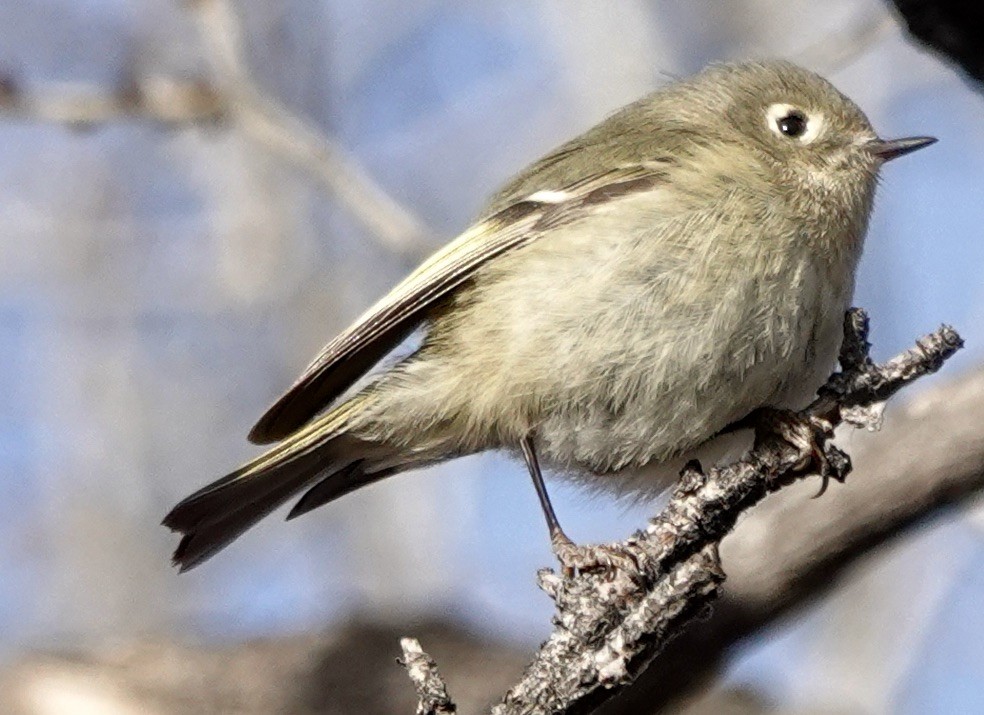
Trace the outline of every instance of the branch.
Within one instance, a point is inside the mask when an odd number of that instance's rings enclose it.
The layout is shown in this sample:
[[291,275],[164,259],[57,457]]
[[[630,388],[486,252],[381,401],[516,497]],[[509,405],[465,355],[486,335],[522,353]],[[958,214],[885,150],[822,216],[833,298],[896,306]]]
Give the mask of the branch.
[[984,490],[984,367],[958,379],[938,386],[892,408],[881,432],[865,435],[854,456],[855,471],[845,488],[833,490],[822,500],[811,499],[812,485],[803,484],[780,492],[750,512],[722,544],[721,553],[730,576],[709,620],[694,625],[673,642],[629,690],[603,712],[610,714],[675,711],[681,699],[710,686],[738,644],[836,588],[842,575],[882,545],[964,504]]
[[0,79],[0,116],[15,120],[45,121],[82,129],[96,124],[125,119],[148,120],[170,125],[220,121],[225,111],[224,101],[208,83],[195,80],[180,80],[157,76],[127,79],[119,87],[110,90],[84,85],[60,85],[40,90],[24,87],[12,75],[2,75]]
[[[740,514],[771,493],[810,474],[802,470],[802,451],[776,436],[764,435],[744,458],[726,467],[711,469],[706,475],[692,464],[686,468],[669,504],[645,529],[608,549],[631,555],[635,566],[561,577],[548,570],[540,571],[540,585],[557,603],[556,628],[523,675],[493,712],[500,715],[536,712],[581,713],[590,712],[630,683],[695,616],[702,613],[716,596],[724,577],[716,557],[717,544],[730,532]],[[872,428],[878,425],[878,413],[872,408],[921,376],[934,372],[963,344],[958,334],[946,325],[923,339],[912,349],[880,366],[869,360],[868,327],[865,313],[855,308],[846,315],[840,372],[833,375],[812,404],[798,414],[805,419]],[[824,439],[821,446],[835,478],[842,479],[851,468],[847,456]]]
[[229,0],[195,0],[188,5],[196,12],[207,54],[218,82],[228,100],[230,113],[244,132],[276,154],[303,168],[318,180],[368,229],[390,249],[409,259],[420,259],[427,246],[424,224],[409,210],[387,194],[361,167],[358,162],[331,138],[306,123],[263,92],[251,78],[242,48],[241,31],[236,13]]
[[241,44],[241,34],[234,9],[227,0],[191,0],[188,4],[197,14],[205,48],[215,76],[215,83],[198,80],[183,81],[164,77],[128,77],[116,88],[109,89],[80,85],[62,85],[39,90],[22,86],[13,75],[0,73],[0,116],[18,120],[54,122],[82,129],[108,122],[129,119],[154,121],[169,125],[183,125],[231,119],[250,138],[266,147],[269,151],[308,172],[364,226],[390,250],[410,262],[418,262],[428,251],[427,231],[422,221],[379,186],[351,155],[332,138],[311,126],[264,93],[250,77]]
[[438,715],[456,712],[456,708],[449,696],[445,685],[437,670],[436,664],[422,649],[418,641],[412,638],[405,638],[400,641],[404,657],[399,661],[405,668],[415,687],[419,700],[417,715]]
[[876,12],[863,19],[852,23],[848,26],[828,34],[798,51],[792,58],[796,63],[815,70],[824,76],[828,76],[844,70],[873,49],[878,41],[887,35],[887,31],[895,25],[891,17],[883,12]]
[[967,2],[963,0],[890,0],[912,36],[937,53],[942,55],[958,65],[967,75],[978,83],[978,88],[984,81],[984,46],[980,39],[981,28],[984,23],[984,7],[979,3]]

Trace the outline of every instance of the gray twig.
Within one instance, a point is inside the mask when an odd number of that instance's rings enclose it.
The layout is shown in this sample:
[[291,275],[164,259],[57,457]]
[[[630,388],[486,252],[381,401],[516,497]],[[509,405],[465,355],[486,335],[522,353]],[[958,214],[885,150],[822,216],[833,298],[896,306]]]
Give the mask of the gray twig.
[[412,638],[402,638],[401,645],[403,656],[399,662],[404,666],[415,687],[418,697],[417,715],[437,715],[455,713],[456,708],[449,696],[445,685],[438,671],[435,663],[428,654],[423,651],[419,642]]
[[[769,494],[814,472],[802,468],[802,451],[773,435],[764,433],[747,456],[730,465],[704,472],[694,462],[686,467],[667,507],[643,530],[607,548],[630,555],[635,566],[561,576],[548,569],[539,573],[540,586],[556,601],[555,629],[520,679],[493,710],[494,715],[517,715],[521,713],[589,713],[633,680],[694,617],[706,611],[725,578],[717,558],[717,544],[732,529],[739,515]],[[840,372],[833,374],[814,402],[798,414],[803,418],[827,422],[835,426],[845,421],[857,427],[878,428],[878,411],[872,408],[918,378],[934,372],[963,345],[958,333],[946,325],[918,341],[915,347],[879,366],[869,360],[868,319],[861,309],[851,309],[845,319]],[[842,480],[850,470],[850,459],[824,438],[821,445],[834,478]]]

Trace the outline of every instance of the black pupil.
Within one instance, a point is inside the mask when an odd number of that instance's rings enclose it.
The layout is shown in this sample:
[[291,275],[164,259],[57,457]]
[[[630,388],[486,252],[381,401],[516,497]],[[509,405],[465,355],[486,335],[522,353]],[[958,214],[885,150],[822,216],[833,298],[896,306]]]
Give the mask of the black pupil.
[[806,117],[800,112],[794,111],[779,119],[778,122],[778,127],[784,135],[792,137],[799,137],[805,132],[807,124]]

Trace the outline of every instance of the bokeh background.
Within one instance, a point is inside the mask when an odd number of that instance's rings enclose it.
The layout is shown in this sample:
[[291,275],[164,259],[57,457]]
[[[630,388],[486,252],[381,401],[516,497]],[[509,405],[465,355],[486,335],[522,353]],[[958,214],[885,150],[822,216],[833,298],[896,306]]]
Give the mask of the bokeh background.
[[[13,664],[39,651],[73,651],[151,639],[212,646],[335,628],[351,619],[412,628],[425,620],[455,623],[477,636],[531,650],[549,631],[550,601],[534,587],[534,571],[552,560],[536,499],[522,467],[492,454],[389,480],[289,524],[271,517],[204,567],[180,577],[167,563],[176,540],[157,524],[172,503],[256,453],[243,439],[250,426],[323,344],[425,255],[464,228],[496,186],[538,155],[649,90],[716,60],[780,56],[819,70],[862,106],[883,136],[934,134],[941,143],[886,168],[855,298],[873,317],[875,356],[887,358],[944,320],[958,326],[969,344],[952,369],[980,363],[984,314],[984,96],[951,65],[915,45],[882,0],[785,1],[395,0],[242,1],[24,0],[0,3],[0,664]],[[870,713],[984,713],[984,517],[971,502],[885,548],[856,568],[832,595],[745,645],[728,667],[727,682],[750,688],[788,709]],[[617,505],[555,484],[555,503],[569,533],[583,541],[621,537],[644,522],[653,507]]]

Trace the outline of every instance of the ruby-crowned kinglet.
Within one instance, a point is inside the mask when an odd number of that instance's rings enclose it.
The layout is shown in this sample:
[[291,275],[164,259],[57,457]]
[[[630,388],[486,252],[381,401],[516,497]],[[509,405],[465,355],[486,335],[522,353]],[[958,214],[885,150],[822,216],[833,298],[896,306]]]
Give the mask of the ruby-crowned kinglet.
[[[173,560],[185,570],[208,558],[289,498],[304,491],[288,519],[397,472],[489,449],[504,449],[525,455],[555,535],[561,537],[540,480],[537,456],[553,470],[620,491],[656,492],[668,485],[686,458],[719,454],[726,438],[719,433],[760,407],[801,408],[833,368],[880,168],[885,161],[927,145],[933,138],[880,140],[859,108],[821,77],[784,61],[718,65],[636,101],[533,164],[496,193],[479,221],[394,288],[324,349],[294,386],[271,407],[249,434],[255,443],[280,442],[268,452],[180,502],[163,522],[183,535]],[[348,389],[421,324],[427,329],[419,349],[357,390]]]

